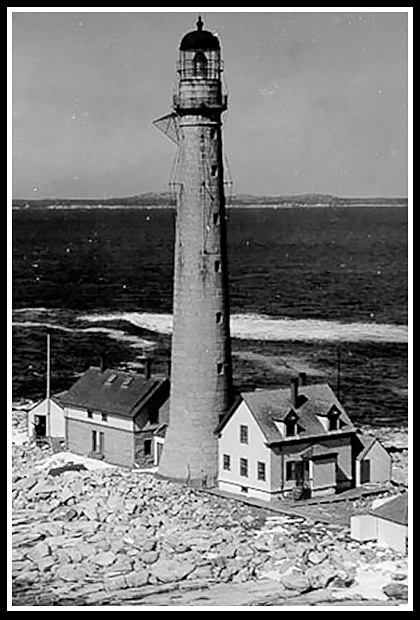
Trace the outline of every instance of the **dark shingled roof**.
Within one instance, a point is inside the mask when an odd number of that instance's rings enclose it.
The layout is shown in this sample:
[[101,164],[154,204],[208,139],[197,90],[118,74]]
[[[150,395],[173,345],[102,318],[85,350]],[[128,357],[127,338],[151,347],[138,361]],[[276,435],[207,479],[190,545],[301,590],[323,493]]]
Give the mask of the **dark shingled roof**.
[[403,525],[408,525],[408,495],[406,492],[401,495],[383,504],[371,512],[371,515]]
[[94,410],[132,418],[157,390],[168,380],[155,378],[147,379],[143,376],[111,369],[107,369],[103,372],[98,368],[90,367],[65,394],[61,396],[61,402],[67,406],[71,406]]
[[283,441],[285,437],[276,422],[283,422],[291,411],[297,415],[297,422],[299,430],[299,438],[330,434],[325,429],[318,417],[327,417],[332,410],[340,413],[341,431],[355,431],[354,427],[341,404],[328,384],[315,384],[313,385],[299,386],[299,395],[296,408],[292,405],[290,388],[283,388],[271,390],[258,390],[253,392],[241,393],[240,398],[218,426],[217,432],[221,431],[234,412],[239,403],[243,400],[251,411],[260,427],[268,443]]

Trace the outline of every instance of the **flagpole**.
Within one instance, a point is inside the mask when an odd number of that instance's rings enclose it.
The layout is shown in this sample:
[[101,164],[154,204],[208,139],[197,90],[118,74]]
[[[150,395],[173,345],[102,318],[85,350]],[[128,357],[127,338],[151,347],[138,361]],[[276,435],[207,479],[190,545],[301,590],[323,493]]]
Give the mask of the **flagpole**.
[[47,436],[50,435],[50,407],[51,385],[51,372],[50,339],[50,333],[51,332],[47,331],[47,365],[46,388],[46,399],[47,411],[46,432]]

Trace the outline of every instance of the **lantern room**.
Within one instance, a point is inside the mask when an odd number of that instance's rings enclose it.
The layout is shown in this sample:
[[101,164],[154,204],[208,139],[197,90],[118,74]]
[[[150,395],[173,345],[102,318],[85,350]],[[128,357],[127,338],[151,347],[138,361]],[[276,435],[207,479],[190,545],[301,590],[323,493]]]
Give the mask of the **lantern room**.
[[189,113],[204,107],[221,111],[226,108],[226,97],[222,95],[221,80],[222,65],[220,43],[217,37],[209,31],[203,30],[203,23],[200,16],[197,22],[197,29],[186,34],[181,41],[177,70],[179,75],[177,89],[174,99],[174,107],[178,113]]

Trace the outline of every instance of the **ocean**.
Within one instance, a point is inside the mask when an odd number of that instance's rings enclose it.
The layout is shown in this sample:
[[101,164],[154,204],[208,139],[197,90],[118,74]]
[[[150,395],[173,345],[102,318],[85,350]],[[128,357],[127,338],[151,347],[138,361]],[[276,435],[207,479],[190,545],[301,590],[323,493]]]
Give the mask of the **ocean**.
[[[237,391],[288,384],[292,375],[303,369],[311,381],[328,381],[339,394],[353,419],[369,425],[407,424],[407,314],[408,226],[407,209],[395,207],[234,208],[228,210],[229,269],[234,380]],[[40,398],[45,390],[45,345],[47,328],[52,329],[52,390],[57,391],[68,388],[77,376],[104,354],[108,363],[123,368],[141,368],[143,356],[152,356],[156,370],[163,371],[169,358],[171,321],[174,226],[174,210],[123,208],[103,209],[13,209],[13,398]]]

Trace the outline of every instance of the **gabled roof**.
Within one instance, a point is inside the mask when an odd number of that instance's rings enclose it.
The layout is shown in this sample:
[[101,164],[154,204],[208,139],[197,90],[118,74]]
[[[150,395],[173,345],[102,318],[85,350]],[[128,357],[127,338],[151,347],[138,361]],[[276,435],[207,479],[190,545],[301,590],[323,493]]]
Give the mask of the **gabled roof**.
[[377,517],[403,525],[408,525],[408,495],[406,492],[383,504],[371,512],[371,514]]
[[366,437],[361,434],[357,436],[358,438],[364,446],[361,452],[357,455],[356,460],[360,461],[364,459],[367,455],[373,446],[377,443],[386,451],[386,449],[383,445],[379,440],[380,439],[370,437]]
[[[283,422],[291,411],[295,412],[297,416],[297,422],[300,429],[298,438],[304,438],[310,436],[329,435],[319,418],[327,417],[330,412],[336,412],[340,413],[341,431],[356,431],[354,427],[341,404],[328,384],[313,384],[315,385],[299,386],[299,394],[297,405],[293,406],[291,399],[290,388],[283,388],[272,390],[259,390],[252,392],[241,393],[239,399],[218,426],[215,432],[220,432],[233,414],[240,402],[245,402],[262,431],[268,443],[275,443],[287,439],[281,431],[281,426],[274,423]],[[340,431],[334,431],[335,435]]]
[[92,367],[87,370],[65,394],[61,396],[61,402],[65,405],[100,411],[127,417],[132,417],[147,403],[150,398],[163,384],[167,383],[168,379],[159,379],[155,378],[147,379],[143,376],[111,369],[107,369],[103,372],[98,368]]

